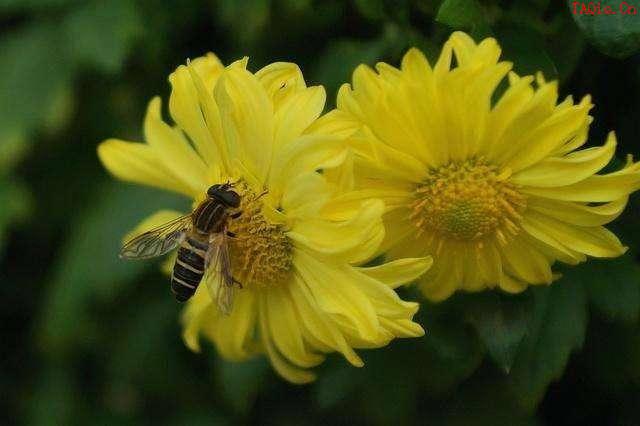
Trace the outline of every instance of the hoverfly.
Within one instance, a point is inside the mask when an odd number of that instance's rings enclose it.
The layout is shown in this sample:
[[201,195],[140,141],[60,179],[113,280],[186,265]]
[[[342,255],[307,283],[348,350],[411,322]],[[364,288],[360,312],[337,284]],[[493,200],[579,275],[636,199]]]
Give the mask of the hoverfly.
[[[200,203],[192,213],[180,217],[137,236],[125,243],[120,252],[120,257],[126,259],[147,259],[165,254],[179,246],[171,278],[171,289],[177,301],[184,302],[193,296],[203,278],[209,287],[209,291],[215,298],[221,312],[228,315],[232,308],[234,288],[236,284],[241,288],[241,284],[232,277],[228,240],[236,236],[228,230],[229,220],[238,218],[242,213],[240,209],[241,197],[233,188],[234,184],[228,182],[223,184],[215,184],[208,189],[206,199]],[[214,280],[209,279],[211,274],[215,275]]]

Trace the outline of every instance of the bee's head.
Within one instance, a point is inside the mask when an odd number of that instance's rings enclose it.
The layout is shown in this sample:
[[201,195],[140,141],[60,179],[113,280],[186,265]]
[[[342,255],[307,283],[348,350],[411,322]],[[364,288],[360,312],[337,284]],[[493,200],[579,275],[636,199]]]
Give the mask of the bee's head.
[[228,183],[222,184],[216,184],[212,186],[207,190],[207,194],[209,198],[215,199],[221,202],[230,207],[236,208],[240,206],[241,199],[238,193],[232,190],[234,184]]

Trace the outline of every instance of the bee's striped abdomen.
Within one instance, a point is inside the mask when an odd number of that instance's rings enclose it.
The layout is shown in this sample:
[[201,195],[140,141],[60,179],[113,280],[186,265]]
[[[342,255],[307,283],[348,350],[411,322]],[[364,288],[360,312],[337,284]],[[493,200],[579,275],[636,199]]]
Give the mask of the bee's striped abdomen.
[[179,249],[176,261],[174,265],[171,283],[171,288],[177,301],[183,302],[189,299],[195,292],[202,279],[204,272],[205,255],[209,245],[192,238],[187,237]]

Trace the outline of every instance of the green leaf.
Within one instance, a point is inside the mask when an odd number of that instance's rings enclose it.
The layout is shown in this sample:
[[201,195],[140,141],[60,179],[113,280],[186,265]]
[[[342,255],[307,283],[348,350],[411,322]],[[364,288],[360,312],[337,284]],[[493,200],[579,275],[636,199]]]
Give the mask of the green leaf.
[[[603,53],[616,58],[625,58],[640,50],[640,0],[628,0],[624,2],[617,0],[602,0],[598,2],[575,2],[571,0],[567,0],[569,11],[578,26],[592,44]],[[598,4],[602,13],[598,14],[581,13],[583,5],[591,5],[592,9]],[[609,8],[615,14],[604,14],[605,8]],[[630,7],[635,8],[635,13],[631,13]]]
[[609,390],[623,391],[631,385],[640,386],[640,329],[639,324],[602,322],[595,319],[590,327],[587,341],[585,345],[584,362],[593,381],[599,387]]
[[76,343],[89,340],[92,334],[90,315],[92,304],[98,301],[107,302],[116,298],[121,287],[132,280],[146,268],[152,266],[155,262],[128,262],[118,258],[118,254],[124,234],[150,214],[161,208],[175,208],[179,203],[175,196],[135,186],[127,186],[116,182],[107,184],[97,198],[87,205],[86,211],[81,214],[79,222],[73,225],[69,240],[65,243],[54,271],[50,291],[41,321],[41,342],[53,356],[71,351]]
[[215,360],[215,369],[219,382],[218,387],[221,389],[226,402],[232,406],[236,412],[243,414],[248,413],[251,408],[260,389],[264,388],[267,376],[270,370],[270,367],[265,357],[258,357],[242,362],[231,362],[218,357]]
[[374,21],[383,19],[385,17],[384,2],[383,0],[355,0],[355,5],[359,13],[368,19]]
[[435,20],[454,29],[458,29],[471,30],[472,33],[482,33],[487,32],[489,26],[486,20],[482,5],[476,0],[444,0],[438,10]]
[[520,405],[527,410],[533,410],[543,396],[549,383],[561,377],[571,353],[582,346],[584,340],[587,322],[586,294],[583,287],[578,283],[567,280],[561,280],[547,287],[536,287],[531,289],[533,296],[533,315],[528,332],[520,345],[520,349],[507,380],[509,386]]
[[59,424],[69,424],[73,417],[73,413],[77,411],[77,407],[80,403],[82,395],[77,394],[77,387],[72,379],[68,365],[48,365],[44,371],[39,372],[37,385],[33,391],[31,391],[28,400],[28,424],[38,426],[43,426]]
[[362,63],[371,65],[382,56],[385,47],[378,41],[363,41],[347,39],[333,41],[324,52],[319,57],[316,65],[314,68],[316,73],[314,77],[315,81],[322,81],[327,88],[328,93],[334,93],[342,83],[350,82],[353,70]]
[[[263,34],[269,21],[270,15],[270,4],[269,0],[246,0],[241,2],[234,0],[220,0],[217,4],[216,12],[219,22],[227,28],[231,37],[235,37],[237,42],[244,50],[256,42]],[[234,30],[240,26],[246,29],[242,31]]]
[[[176,331],[178,321],[176,303],[166,292],[158,292],[158,297],[148,301],[142,306],[131,306],[131,312],[126,312],[126,327],[119,327],[116,341],[111,345],[108,359],[111,376],[127,383],[139,383],[145,392],[159,389],[171,392],[172,386],[166,383],[163,376],[154,374],[161,369],[168,373],[176,371],[176,356],[166,347],[169,340],[168,336]],[[165,348],[161,357],[155,356],[160,348]]]
[[418,358],[414,372],[406,371],[405,375],[414,376],[424,383],[425,388],[430,394],[437,395],[445,394],[473,373],[481,363],[484,355],[484,349],[476,334],[467,322],[465,308],[462,297],[456,295],[445,302],[437,304],[423,302],[415,320],[424,327],[426,334],[415,343],[419,348],[411,350],[412,358]]
[[536,420],[534,413],[528,413],[522,410],[513,399],[503,381],[497,380],[493,369],[482,368],[445,400],[439,400],[434,403],[431,410],[428,414],[429,424],[452,426],[493,426],[498,425],[521,426],[541,426]]
[[566,270],[565,278],[583,284],[586,288],[589,300],[593,307],[608,320],[612,321],[619,320],[633,323],[637,322],[640,315],[640,267],[630,254],[614,259],[591,259],[586,264]]
[[521,75],[535,75],[538,71],[542,72],[547,80],[553,80],[558,78],[558,71],[553,61],[547,52],[544,38],[537,32],[529,28],[521,26],[507,25],[495,28],[496,36],[500,41],[503,52],[501,57],[512,62],[514,71]]
[[29,150],[29,144],[23,134],[16,133],[12,135],[5,135],[5,137],[0,140],[0,176],[4,176],[9,174],[13,170],[17,163],[23,159]]
[[468,302],[467,313],[468,317],[488,351],[489,355],[505,373],[509,373],[521,343],[527,332],[533,313],[532,297],[530,292],[517,296],[507,295],[495,292],[491,292],[472,296]]
[[68,88],[72,77],[73,67],[66,53],[64,40],[58,28],[53,25],[36,23],[18,31],[14,31],[0,40],[0,69],[4,70],[0,83],[0,144],[4,138],[28,134],[29,131],[41,124],[58,100],[61,93]]
[[565,81],[569,79],[578,66],[587,44],[583,35],[577,28],[573,20],[567,16],[562,16],[559,20],[558,30],[548,37],[552,42],[548,44],[548,52],[552,61],[556,66],[560,80]]
[[483,348],[471,327],[466,322],[458,296],[436,305],[426,301],[414,320],[424,326],[426,333],[422,338],[395,341],[383,350],[359,351],[365,363],[364,369],[352,367],[339,357],[330,357],[319,375],[314,394],[316,405],[323,410],[334,410],[359,402],[365,408],[367,417],[379,424],[399,423],[408,422],[415,413],[417,398],[445,396],[477,369],[483,359]]
[[341,84],[351,81],[351,77],[354,70],[359,64],[366,64],[372,66],[379,61],[383,60],[386,55],[398,54],[406,49],[411,41],[410,33],[401,30],[393,25],[387,25],[382,33],[377,38],[364,41],[353,39],[342,39],[331,42],[322,54],[318,58],[314,68],[315,72],[313,79],[317,81],[321,81],[326,88],[328,93],[335,93]]
[[33,202],[31,194],[25,186],[19,182],[7,180],[0,180],[0,215],[0,256],[3,252],[7,231],[12,225],[26,218],[33,208]]
[[109,73],[116,73],[121,69],[127,54],[134,41],[141,35],[143,27],[142,20],[137,11],[135,3],[125,0],[117,0],[105,1],[96,0],[83,3],[66,17],[64,24],[66,32],[68,46],[73,58],[83,64],[96,67],[102,71]]
[[73,4],[77,0],[0,0],[0,13],[11,13],[29,11],[35,11],[57,9]]
[[338,357],[332,357],[327,360],[323,370],[319,376],[317,381],[314,385],[314,400],[317,406],[322,410],[332,409],[344,402],[361,386],[365,376],[360,370],[350,365],[344,359],[335,359]]

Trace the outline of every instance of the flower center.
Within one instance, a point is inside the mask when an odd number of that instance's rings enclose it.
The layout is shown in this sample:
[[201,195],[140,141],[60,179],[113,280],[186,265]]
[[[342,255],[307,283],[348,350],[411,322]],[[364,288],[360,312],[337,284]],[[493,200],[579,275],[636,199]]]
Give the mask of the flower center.
[[229,230],[235,234],[235,238],[230,239],[230,253],[233,275],[245,288],[264,288],[274,286],[286,280],[292,265],[292,246],[281,225],[269,222],[262,213],[262,202],[259,196],[245,186],[241,184],[236,187],[242,198],[240,207],[242,214],[238,219],[230,219]]
[[517,234],[522,211],[526,208],[526,201],[523,195],[517,192],[514,186],[506,181],[507,176],[498,174],[497,167],[487,164],[481,159],[473,159],[460,163],[452,163],[430,171],[424,182],[415,189],[415,200],[411,205],[412,212],[411,218],[420,231],[431,231],[443,237],[466,241],[479,240],[494,234],[502,244],[506,244],[508,236]]

